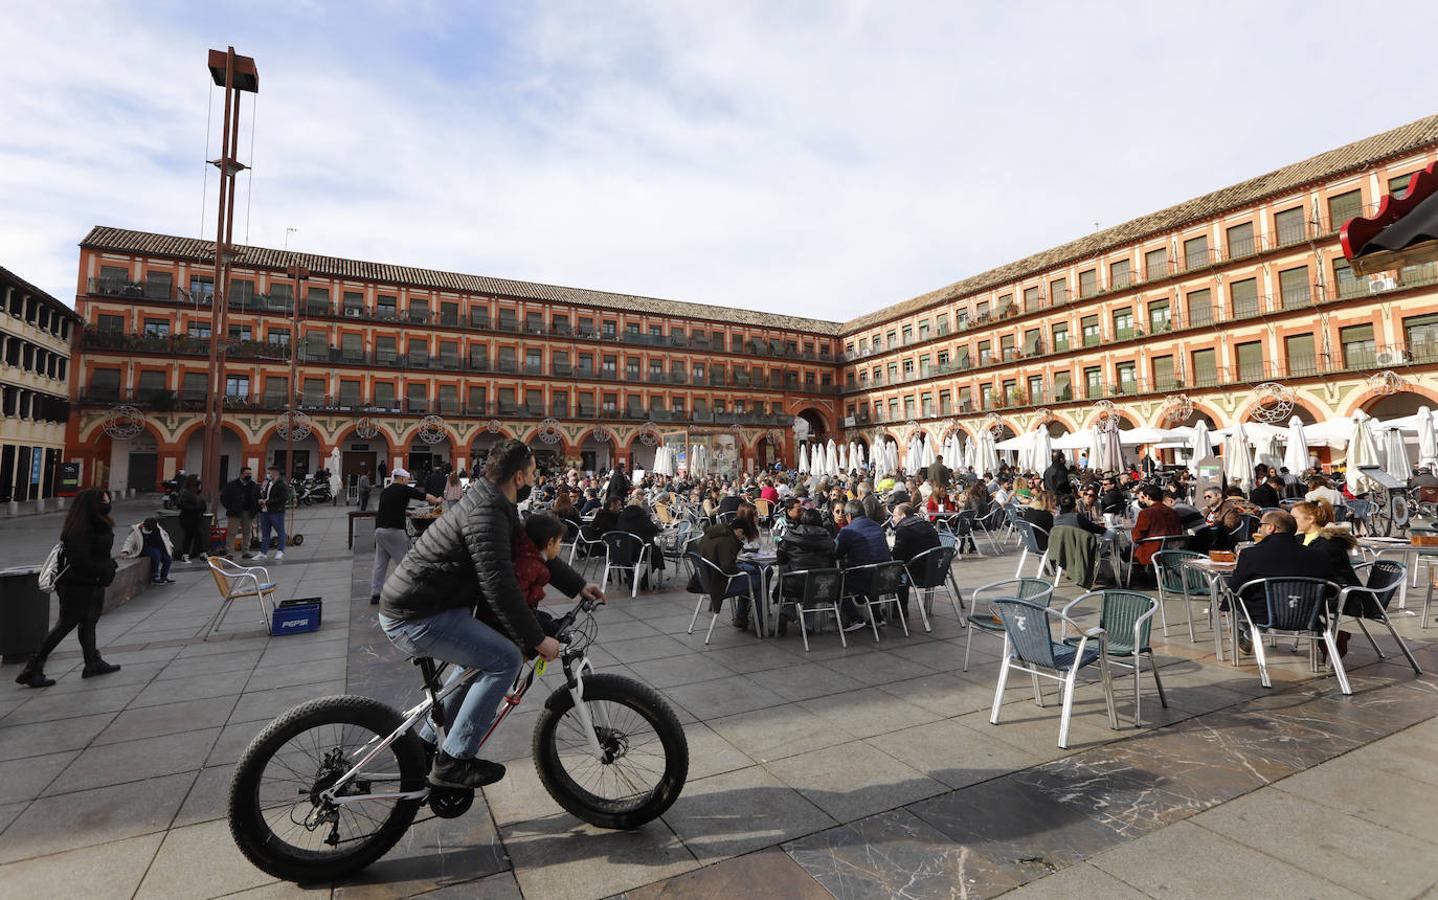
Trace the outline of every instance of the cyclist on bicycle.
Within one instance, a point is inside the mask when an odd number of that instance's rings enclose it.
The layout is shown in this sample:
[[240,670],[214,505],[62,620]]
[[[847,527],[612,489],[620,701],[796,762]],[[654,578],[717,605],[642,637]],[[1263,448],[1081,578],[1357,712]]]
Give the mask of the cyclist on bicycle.
[[[459,501],[424,532],[382,587],[379,619],[382,628],[396,646],[413,656],[426,656],[456,664],[451,681],[469,666],[480,673],[466,688],[445,698],[443,713],[448,729],[443,746],[436,752],[429,776],[431,785],[455,788],[474,788],[500,781],[506,771],[503,765],[478,758],[480,744],[508,688],[514,683],[526,656],[554,660],[562,650],[555,638],[546,635],[534,611],[527,606],[516,582],[512,553],[513,538],[523,535],[516,505],[527,498],[537,478],[533,451],[519,440],[507,439],[493,447],[482,475]],[[563,561],[549,559],[550,583],[566,596],[603,600],[602,589],[585,581]],[[419,736],[433,745],[436,733],[427,721]]]

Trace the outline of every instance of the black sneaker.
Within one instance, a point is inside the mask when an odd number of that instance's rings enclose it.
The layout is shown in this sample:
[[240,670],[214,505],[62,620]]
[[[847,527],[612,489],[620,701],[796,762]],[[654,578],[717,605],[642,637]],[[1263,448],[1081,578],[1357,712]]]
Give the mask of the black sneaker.
[[461,789],[474,789],[498,782],[505,776],[506,770],[503,765],[482,759],[456,759],[441,750],[435,757],[428,778],[428,783],[433,786]]
[[747,630],[749,626],[747,618],[735,617],[731,623],[736,629]]
[[82,674],[82,678],[86,679],[113,673],[121,669],[120,665],[108,663],[103,660],[97,660],[96,662],[85,665]]

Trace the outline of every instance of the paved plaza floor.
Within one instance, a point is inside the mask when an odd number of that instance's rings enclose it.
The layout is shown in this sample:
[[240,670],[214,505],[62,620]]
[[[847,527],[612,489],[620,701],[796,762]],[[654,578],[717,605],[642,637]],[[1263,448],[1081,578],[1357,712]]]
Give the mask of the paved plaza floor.
[[[1255,666],[1217,663],[1205,632],[1194,645],[1181,624],[1155,643],[1170,707],[1162,709],[1146,675],[1142,728],[1132,727],[1132,680],[1117,682],[1122,731],[1110,730],[1098,685],[1080,688],[1068,750],[1057,748],[1058,701],[1037,708],[1026,679],[1011,680],[1000,726],[988,724],[1001,644],[991,634],[974,635],[971,666],[962,672],[965,631],[941,603],[931,633],[856,633],[845,651],[831,627],[805,652],[797,635],[762,642],[721,622],[705,647],[702,627],[687,635],[695,598],[679,589],[619,596],[601,611],[596,666],[644,681],[664,693],[684,721],[691,753],[690,781],[666,816],[635,832],[603,832],[566,815],[545,793],[527,756],[538,698],[527,699],[492,742],[491,755],[510,764],[509,775],[460,819],[426,821],[353,883],[299,887],[274,881],[239,856],[223,816],[227,786],[238,753],[269,720],[302,700],[349,690],[398,704],[418,687],[416,672],[379,634],[368,602],[368,541],[347,550],[343,508],[301,512],[305,543],[271,568],[283,597],[323,596],[325,625],[315,634],[268,638],[252,609],[235,608],[218,639],[198,638],[216,603],[213,582],[200,566],[176,566],[174,587],[151,589],[100,620],[104,655],[123,671],[82,682],[77,644],[69,637],[47,671],[60,682],[44,692],[18,688],[9,665],[0,684],[0,897],[428,896],[505,898],[806,897],[1412,897],[1435,894],[1438,864],[1438,676],[1415,676],[1383,637],[1384,660],[1357,634],[1348,657],[1355,695],[1343,698],[1333,678],[1309,674],[1306,654],[1279,647],[1272,691],[1261,688]],[[60,528],[57,515],[0,521],[0,566],[38,562]],[[958,562],[955,572],[963,589],[1013,575],[1016,556]],[[1406,615],[1397,621],[1426,670],[1438,672],[1438,631]],[[129,501],[117,509],[123,526],[139,519],[151,506]]]

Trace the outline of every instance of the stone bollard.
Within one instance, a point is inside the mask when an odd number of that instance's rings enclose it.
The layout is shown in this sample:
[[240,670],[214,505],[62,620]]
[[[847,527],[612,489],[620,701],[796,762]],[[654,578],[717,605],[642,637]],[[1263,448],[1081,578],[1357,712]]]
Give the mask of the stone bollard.
[[43,514],[46,510],[46,504],[44,498],[36,498],[34,502],[35,504],[35,512],[38,514]]
[[12,500],[7,503],[7,514],[10,516],[19,516],[20,506],[19,501]]

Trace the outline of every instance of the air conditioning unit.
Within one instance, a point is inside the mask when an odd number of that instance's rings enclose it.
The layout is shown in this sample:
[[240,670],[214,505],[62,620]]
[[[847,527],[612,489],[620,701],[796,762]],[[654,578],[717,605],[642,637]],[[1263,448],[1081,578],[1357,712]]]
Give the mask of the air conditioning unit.
[[1395,289],[1397,286],[1396,279],[1389,277],[1382,278],[1370,279],[1368,288],[1371,293],[1377,293]]
[[1394,365],[1400,365],[1406,362],[1402,351],[1394,349],[1380,351],[1376,356],[1376,364],[1381,366]]
[[344,311],[344,315],[348,317],[359,318],[362,314],[362,310],[355,308],[346,308]]

